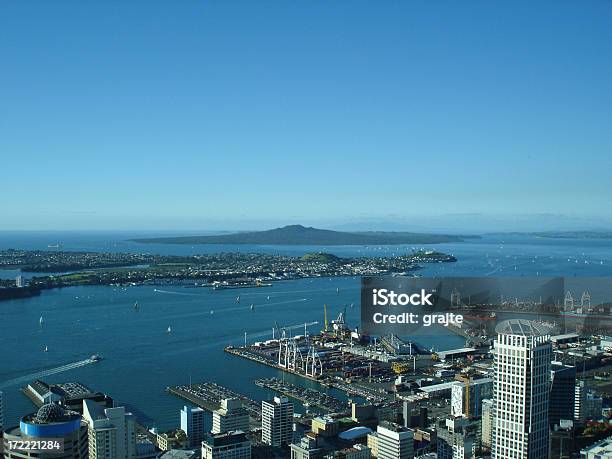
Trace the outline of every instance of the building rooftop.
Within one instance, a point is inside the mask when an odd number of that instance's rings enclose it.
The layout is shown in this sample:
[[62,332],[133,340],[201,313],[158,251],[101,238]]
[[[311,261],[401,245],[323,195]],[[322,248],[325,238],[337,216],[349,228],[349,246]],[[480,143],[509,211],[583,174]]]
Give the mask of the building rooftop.
[[511,319],[502,322],[496,326],[495,332],[498,334],[519,335],[524,336],[541,336],[550,335],[553,330],[551,326],[523,319]]

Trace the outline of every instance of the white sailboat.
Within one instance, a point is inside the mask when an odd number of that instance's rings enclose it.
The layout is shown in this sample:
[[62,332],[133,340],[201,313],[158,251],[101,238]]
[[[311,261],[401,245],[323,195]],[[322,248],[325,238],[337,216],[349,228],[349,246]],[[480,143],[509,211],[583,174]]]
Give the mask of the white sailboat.
[[44,351],[44,352],[48,352],[48,346],[45,346]]
[[171,326],[168,326],[167,330],[167,334],[171,334],[172,333],[172,329]]
[[39,319],[39,325],[42,326],[44,322],[44,319],[42,314]]

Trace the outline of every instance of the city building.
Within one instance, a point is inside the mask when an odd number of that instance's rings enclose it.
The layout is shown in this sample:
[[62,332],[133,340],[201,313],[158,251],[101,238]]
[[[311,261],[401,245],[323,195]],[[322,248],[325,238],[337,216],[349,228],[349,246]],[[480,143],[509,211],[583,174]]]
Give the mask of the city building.
[[317,435],[312,432],[307,432],[301,439],[299,443],[290,445],[291,455],[291,459],[320,459],[324,457],[325,451],[322,446]]
[[106,408],[101,406],[90,400],[83,400],[83,419],[88,427],[88,441],[89,459],[133,459],[136,455],[136,444],[135,421],[133,414],[126,412],[124,407]]
[[313,418],[311,422],[311,429],[314,434],[324,437],[330,437],[334,436],[338,434],[340,426],[338,420],[332,418],[327,416],[318,416]]
[[580,454],[581,459],[612,459],[612,436],[604,440],[602,440],[591,446],[581,450]]
[[576,381],[574,401],[574,420],[580,423],[584,423],[586,421],[601,418],[602,414],[603,401],[602,398],[597,396],[590,391],[586,381],[582,380]]
[[367,434],[367,446],[370,450],[373,457],[378,457],[378,435],[376,432],[372,432]]
[[457,418],[447,419],[438,425],[437,434],[437,453],[438,459],[470,459],[474,458],[479,442],[479,436],[480,430],[479,421],[470,421],[470,419],[465,417]]
[[492,397],[493,393],[493,379],[489,378],[474,379],[468,378],[462,378],[454,384],[451,389],[451,415],[455,417],[465,416],[470,417],[478,417],[482,415],[482,401]]
[[293,437],[293,406],[286,397],[277,397],[270,401],[262,401],[262,442],[274,447],[279,447],[291,444]]
[[21,288],[25,287],[25,281],[22,275],[19,275],[16,277],[15,284],[17,288]]
[[495,384],[494,389],[495,411],[495,422],[492,452],[492,459],[527,459],[548,457],[549,437],[548,411],[549,405],[550,376],[552,356],[552,345],[550,341],[550,328],[542,324],[521,319],[512,319],[500,323],[496,328],[497,338],[494,344],[495,356]]
[[550,434],[549,459],[571,459],[573,454],[575,443],[575,433],[572,420],[561,420],[559,424],[553,425]]
[[560,362],[552,362],[551,369],[551,379],[549,409],[549,422],[550,426],[559,425],[561,420],[570,420],[574,419],[574,400],[576,380],[576,367],[564,365]]
[[382,421],[377,428],[377,455],[378,459],[414,459],[413,431],[397,424],[386,421]]
[[251,459],[251,442],[243,431],[232,431],[216,434],[205,434],[201,446],[201,455],[202,459]]
[[370,448],[362,444],[358,443],[349,448],[346,448],[339,451],[334,455],[334,458],[343,459],[369,459],[372,457]]
[[225,399],[221,400],[221,407],[218,409],[213,411],[212,430],[213,434],[221,433],[231,431],[240,430],[245,432],[249,432],[249,416],[247,412],[243,407],[241,401],[237,399]]
[[493,432],[495,420],[495,405],[493,399],[484,399],[482,402],[481,432],[481,446],[489,451],[491,449],[493,440]]
[[204,421],[204,410],[199,407],[184,406],[180,412],[180,428],[187,436],[188,447],[200,446],[205,432]]
[[[26,416],[21,419],[19,426],[9,428],[4,432],[3,445],[5,459],[17,458],[22,459],[34,457],[40,458],[67,459],[88,459],[88,440],[87,425],[82,421],[79,413],[68,411],[57,404],[45,404],[37,412]],[[31,453],[8,449],[9,442],[54,440],[60,438],[63,442],[63,452]]]

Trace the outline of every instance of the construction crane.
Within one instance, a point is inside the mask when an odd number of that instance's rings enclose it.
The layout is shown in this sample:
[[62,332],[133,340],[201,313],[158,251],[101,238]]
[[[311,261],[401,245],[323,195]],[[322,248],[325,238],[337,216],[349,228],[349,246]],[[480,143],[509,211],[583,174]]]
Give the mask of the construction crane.
[[326,304],[324,304],[324,331],[327,332],[328,332],[328,326],[327,309]]

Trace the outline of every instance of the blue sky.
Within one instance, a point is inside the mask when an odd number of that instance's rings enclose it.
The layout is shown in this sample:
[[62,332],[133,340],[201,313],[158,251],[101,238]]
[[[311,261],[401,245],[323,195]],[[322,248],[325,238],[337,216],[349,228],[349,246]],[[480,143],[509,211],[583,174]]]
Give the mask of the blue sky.
[[45,1],[5,0],[0,7],[0,206],[0,229],[205,229],[260,228],[288,223],[336,226],[359,222],[423,229],[444,229],[456,214],[480,216],[467,221],[536,222],[545,213],[551,225],[612,227],[612,58],[612,3],[603,1],[502,2],[308,1]]

